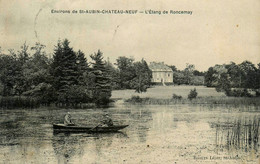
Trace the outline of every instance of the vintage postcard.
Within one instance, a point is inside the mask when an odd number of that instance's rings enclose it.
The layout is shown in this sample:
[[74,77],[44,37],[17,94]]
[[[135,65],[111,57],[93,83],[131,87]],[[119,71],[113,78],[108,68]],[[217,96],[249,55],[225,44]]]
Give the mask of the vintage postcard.
[[171,164],[196,163],[201,164],[251,163],[260,164],[259,152],[260,116],[260,0],[254,0],[195,0],[123,0],[99,1],[81,0],[66,0],[62,1],[48,0],[32,0],[14,1],[0,0],[0,163],[62,163],[74,164],[82,163],[101,164],[105,163],[120,164],[151,164]]

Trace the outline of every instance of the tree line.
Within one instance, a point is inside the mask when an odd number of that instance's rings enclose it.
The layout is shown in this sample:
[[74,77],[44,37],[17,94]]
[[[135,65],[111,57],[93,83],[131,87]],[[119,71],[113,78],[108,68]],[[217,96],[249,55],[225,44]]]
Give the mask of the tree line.
[[217,65],[214,66],[209,68],[205,75],[205,85],[208,87],[215,87],[217,91],[223,91],[228,96],[243,97],[260,96],[260,63],[255,66],[252,62],[248,61],[244,61],[243,63],[237,64],[233,62],[229,64]]
[[[84,53],[80,50],[74,51],[67,39],[57,42],[51,57],[47,57],[44,45],[37,43],[30,48],[25,42],[17,52],[12,49],[6,54],[0,50],[0,106],[3,100],[7,102],[10,97],[18,97],[5,104],[12,104],[15,102],[24,106],[27,104],[34,104],[33,106],[38,103],[48,105],[53,103],[59,106],[75,106],[82,103],[94,103],[100,105],[110,103],[111,91],[117,89],[134,89],[137,93],[145,92],[151,86],[152,72],[149,68],[147,62],[143,59],[140,61],[135,61],[134,58],[121,56],[116,59],[116,63],[110,63],[109,60],[104,60],[103,53],[99,50],[95,53],[90,55],[90,61],[87,60]],[[252,92],[259,97],[260,79],[260,63],[256,66],[247,60],[239,64],[232,62],[230,64],[216,65],[210,68],[205,72],[198,71],[193,64],[187,64],[185,70],[179,70],[173,65],[168,66],[173,70],[173,83],[178,85],[182,84],[189,85],[204,85],[208,87],[215,87],[217,91],[225,92],[229,96],[253,96]]]
[[176,85],[204,85],[204,78],[205,72],[201,72],[195,69],[195,65],[187,63],[185,69],[181,70],[178,70],[176,66],[172,65],[169,65],[173,72],[173,83]]
[[108,104],[110,101],[111,93],[112,89],[134,89],[138,92],[144,92],[150,86],[151,78],[151,73],[145,60],[134,62],[134,59],[123,57],[119,57],[116,64],[118,68],[116,68],[108,61],[104,61],[102,52],[99,50],[95,53],[90,55],[91,61],[87,61],[84,53],[80,50],[74,51],[67,39],[61,41],[59,40],[54,50],[52,57],[47,57],[44,44],[36,43],[33,47],[29,47],[25,42],[21,47],[19,51],[9,50],[9,54],[5,54],[0,51],[0,94],[4,101],[9,97],[20,97],[15,100],[36,99],[41,104],[50,105],[48,104],[54,103],[58,106],[75,106],[82,103],[94,103],[98,105]]

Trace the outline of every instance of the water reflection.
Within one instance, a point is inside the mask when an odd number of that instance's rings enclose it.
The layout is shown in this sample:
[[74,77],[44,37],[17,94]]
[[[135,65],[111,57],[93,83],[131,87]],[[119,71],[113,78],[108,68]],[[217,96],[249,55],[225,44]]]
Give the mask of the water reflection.
[[129,116],[132,121],[133,126],[134,124],[134,129],[133,129],[136,134],[137,134],[139,142],[146,142],[147,138],[147,134],[149,130],[151,127],[151,123],[153,119],[152,116],[151,110],[150,110],[147,108],[141,106],[137,106],[137,110],[131,110],[131,114]]
[[86,154],[85,149],[88,149],[87,152],[91,149],[91,151],[94,151],[97,156],[101,157],[102,155],[102,150],[105,149],[109,148],[112,144],[114,139],[117,138],[125,138],[129,137],[125,133],[121,132],[118,132],[114,133],[94,133],[90,134],[86,133],[53,133],[52,146],[58,161],[58,163],[75,163],[75,160],[79,160],[83,158]]
[[255,117],[251,118],[242,118],[229,122],[221,123],[217,123],[214,125],[216,129],[216,142],[217,150],[223,151],[223,147],[230,151],[237,150],[241,150],[244,152],[252,151],[253,149],[256,153],[257,152],[259,147],[258,143],[259,137],[259,130],[260,118]]
[[[53,133],[53,129],[51,123],[57,123],[63,121],[63,115],[67,111],[64,109],[40,109],[28,111],[22,110],[2,111],[0,119],[1,132],[0,137],[0,156],[1,160],[7,163],[111,163],[170,163],[188,161],[192,161],[189,163],[196,163],[198,158],[202,157],[209,158],[212,156],[224,157],[228,154],[232,157],[238,157],[244,160],[237,159],[230,161],[218,161],[216,160],[210,161],[215,163],[233,163],[246,162],[256,163],[259,157],[259,130],[260,116],[259,112],[246,111],[240,112],[240,108],[225,108],[218,106],[213,108],[205,106],[172,105],[174,106],[123,106],[106,109],[118,125],[127,124],[130,126],[122,130],[123,133],[90,134],[84,133]],[[103,109],[88,110],[76,109],[71,112],[77,124],[88,126],[96,126],[103,113]],[[202,161],[207,164],[209,161]]]
[[82,138],[82,135],[77,135],[64,133],[54,134],[52,141],[52,146],[56,156],[57,156],[58,162],[59,163],[69,163],[72,159],[73,157],[78,158],[82,157],[82,156],[84,152],[84,144],[85,144],[84,140],[80,139]]

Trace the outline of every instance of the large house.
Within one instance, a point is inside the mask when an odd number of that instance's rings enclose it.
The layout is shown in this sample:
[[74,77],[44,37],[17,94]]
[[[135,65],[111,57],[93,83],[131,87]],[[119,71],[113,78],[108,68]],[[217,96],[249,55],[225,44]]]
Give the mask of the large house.
[[164,64],[164,62],[151,62],[149,66],[149,68],[152,72],[152,83],[157,84],[167,85],[168,84],[173,84],[173,73],[172,69]]

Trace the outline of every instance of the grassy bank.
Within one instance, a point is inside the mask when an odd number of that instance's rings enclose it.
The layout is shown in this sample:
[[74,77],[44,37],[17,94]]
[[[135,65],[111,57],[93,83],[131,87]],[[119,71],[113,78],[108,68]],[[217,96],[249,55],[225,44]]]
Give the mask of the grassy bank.
[[106,107],[109,105],[102,105],[98,106],[94,103],[81,103],[75,104],[69,103],[65,104],[59,103],[50,103],[48,104],[43,102],[43,100],[32,97],[18,96],[12,96],[4,97],[0,96],[0,109],[16,109],[20,108],[25,109],[31,109],[38,108],[42,106],[53,106],[61,108],[82,108],[80,109],[87,108],[102,107]]
[[229,105],[239,106],[243,105],[248,106],[246,105],[260,106],[260,98],[248,98],[228,97],[199,97],[195,99],[190,100],[186,98],[178,99],[165,99],[155,98],[151,98],[145,97],[147,98],[141,98],[137,96],[133,96],[132,98],[128,99],[125,100],[126,103],[134,104],[153,105],[164,105],[183,104],[210,104]]
[[208,96],[217,97],[228,97],[222,92],[218,92],[214,89],[216,88],[208,88],[204,86],[186,86],[182,85],[184,86],[153,86],[152,88],[148,88],[146,93],[138,93],[134,91],[136,90],[116,90],[112,91],[112,99],[128,99],[132,97],[133,96],[138,96],[142,98],[153,98],[158,99],[156,98],[165,99],[171,99],[173,94],[179,95],[183,97],[183,98],[187,97],[191,89],[192,89],[196,88],[199,97],[210,97]]

